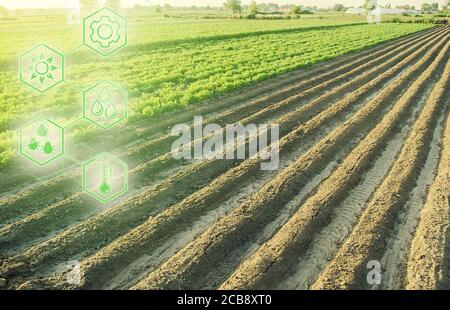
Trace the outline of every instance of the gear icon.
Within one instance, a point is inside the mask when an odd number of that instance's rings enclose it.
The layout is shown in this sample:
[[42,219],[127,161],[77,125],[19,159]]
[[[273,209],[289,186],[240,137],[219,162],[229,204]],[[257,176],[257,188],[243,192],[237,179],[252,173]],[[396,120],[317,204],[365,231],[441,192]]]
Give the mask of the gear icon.
[[96,20],[91,23],[90,28],[90,38],[92,42],[97,43],[103,48],[108,48],[115,44],[121,39],[119,31],[120,29],[120,24],[116,21],[112,19],[108,16],[101,16],[100,20]]
[[83,44],[104,57],[108,56],[127,45],[128,40],[127,29],[127,19],[119,14],[107,8],[102,8],[83,19]]

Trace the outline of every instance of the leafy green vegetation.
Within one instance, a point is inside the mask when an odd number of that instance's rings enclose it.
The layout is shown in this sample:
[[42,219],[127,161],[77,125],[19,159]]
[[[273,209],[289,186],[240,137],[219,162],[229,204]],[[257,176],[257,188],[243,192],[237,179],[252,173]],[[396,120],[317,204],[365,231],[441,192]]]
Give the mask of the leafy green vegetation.
[[[288,71],[300,68],[384,41],[430,27],[425,24],[388,24],[372,25],[362,24],[364,17],[331,15],[294,20],[245,20],[235,19],[163,18],[161,14],[147,13],[129,13],[130,46],[112,57],[104,59],[83,47],[73,52],[68,52],[79,45],[81,38],[80,25],[67,25],[65,16],[60,15],[19,17],[0,22],[0,41],[8,43],[0,52],[0,164],[7,164],[13,153],[13,131],[33,114],[42,113],[59,119],[66,124],[81,116],[81,96],[79,90],[86,88],[96,81],[106,79],[116,81],[127,87],[130,93],[130,122],[150,117],[162,112],[174,110]],[[43,95],[37,94],[18,82],[17,60],[20,53],[32,46],[43,42],[67,53],[66,79],[70,84],[61,85]],[[91,132],[87,124],[81,124],[77,132],[81,136],[87,137]]]

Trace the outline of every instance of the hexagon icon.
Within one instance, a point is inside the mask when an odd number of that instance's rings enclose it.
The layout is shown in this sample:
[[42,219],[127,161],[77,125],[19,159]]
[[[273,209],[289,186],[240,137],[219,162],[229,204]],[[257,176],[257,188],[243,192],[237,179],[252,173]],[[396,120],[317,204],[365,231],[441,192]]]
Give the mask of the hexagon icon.
[[64,79],[64,55],[44,44],[41,44],[30,50],[21,56],[20,63],[20,80],[25,84],[37,91],[42,93],[62,82]]
[[109,153],[103,153],[98,155],[83,165],[83,191],[87,193],[97,200],[105,204],[115,199],[128,191],[128,167],[126,163]]
[[83,43],[90,48],[103,56],[107,56],[127,45],[127,19],[115,12],[107,8],[103,8],[83,19]]
[[109,81],[102,81],[85,91],[83,97],[83,116],[96,125],[104,129],[110,128],[121,121],[127,118],[128,114],[127,108],[128,95],[126,91]]
[[41,166],[43,166],[53,161],[64,154],[64,128],[52,121],[43,117],[40,117],[27,124],[20,129],[20,154],[28,159]]

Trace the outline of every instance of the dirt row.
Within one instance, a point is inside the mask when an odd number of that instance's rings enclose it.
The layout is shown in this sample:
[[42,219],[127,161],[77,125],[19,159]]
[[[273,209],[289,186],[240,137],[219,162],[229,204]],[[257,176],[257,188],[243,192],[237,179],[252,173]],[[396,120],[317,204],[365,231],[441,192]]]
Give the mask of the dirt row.
[[[450,183],[450,113],[446,119],[445,133],[443,139],[443,148],[437,175],[432,185],[426,202],[421,213],[420,220],[413,239],[407,267],[407,278],[406,289],[449,289],[450,278],[448,256],[450,243],[449,238],[450,213],[449,209]],[[450,73],[447,73],[447,78],[442,80],[436,87],[435,92],[431,95],[437,99],[447,92],[447,107],[450,103],[448,98],[449,78]]]
[[[385,242],[387,234],[392,228],[392,224],[395,220],[395,215],[406,201],[409,193],[413,186],[428,149],[428,143],[433,132],[437,117],[445,109],[442,98],[444,93],[440,92],[440,96],[430,98],[413,128],[398,158],[387,177],[372,198],[351,234],[339,250],[336,256],[325,269],[312,288],[371,288],[366,278],[367,272],[366,264],[372,260],[380,261],[385,250]],[[434,62],[422,75],[411,89],[415,91],[421,88],[439,66],[446,66],[440,83],[446,85],[450,74],[450,63],[448,59],[448,48],[450,44],[447,40],[446,47],[442,50]]]
[[409,252],[412,240],[419,221],[421,211],[425,203],[429,189],[437,172],[442,143],[444,124],[445,110],[444,113],[440,113],[429,142],[427,155],[423,160],[423,165],[405,204],[401,208],[397,214],[393,226],[394,228],[390,230],[389,235],[385,242],[386,249],[380,262],[383,267],[382,279],[380,285],[373,287],[376,289],[401,289],[405,288],[407,277],[407,267]]
[[[398,86],[403,87],[409,84],[404,82],[409,75],[420,72],[431,60],[432,51],[427,56],[403,75],[357,113],[349,120],[316,145],[287,169],[278,175],[261,190],[236,209],[221,219],[193,242],[181,250],[139,284],[136,288],[179,288],[188,287],[201,279],[203,271],[219,266],[218,262],[233,248],[246,241],[253,235],[256,229],[264,227],[274,216],[279,209],[290,200],[295,193],[321,164],[327,163],[332,155],[340,145],[345,145],[363,125],[368,125],[368,120],[376,120],[378,110],[384,101]],[[433,51],[439,47],[437,45]]]
[[335,203],[334,210],[338,210],[323,229],[319,230],[312,239],[309,246],[298,257],[298,261],[293,264],[292,271],[288,274],[286,278],[277,283],[277,288],[284,289],[308,289],[316,280],[320,271],[325,267],[329,260],[333,257],[342,241],[344,240],[352,229],[363,209],[373,193],[382,182],[396,158],[409,132],[411,126],[417,118],[417,113],[422,107],[422,101],[414,103],[413,111],[409,117],[403,122],[399,124],[402,129],[396,129],[394,134],[387,141],[383,150],[376,153],[380,153],[373,161],[369,169],[362,174],[358,183],[350,187],[343,201]]

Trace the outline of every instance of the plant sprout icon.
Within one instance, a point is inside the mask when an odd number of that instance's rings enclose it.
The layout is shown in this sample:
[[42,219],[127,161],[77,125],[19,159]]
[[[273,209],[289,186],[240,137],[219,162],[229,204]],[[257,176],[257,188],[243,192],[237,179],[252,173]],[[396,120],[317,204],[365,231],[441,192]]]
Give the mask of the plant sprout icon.
[[32,64],[29,68],[30,72],[32,72],[31,79],[32,80],[39,78],[41,85],[45,83],[47,77],[48,80],[49,79],[53,80],[54,78],[53,73],[51,73],[59,68],[53,65],[52,66],[53,58],[54,57],[47,58],[47,60],[43,53],[41,53],[39,57],[31,57],[32,63]]
[[[112,97],[111,93],[107,87],[104,87],[101,92],[97,99],[93,104],[91,108],[91,113],[95,116],[100,116],[104,114],[106,118],[110,120],[115,119],[118,115],[118,114],[117,110],[112,101]],[[105,108],[106,104],[107,106],[105,110]]]

